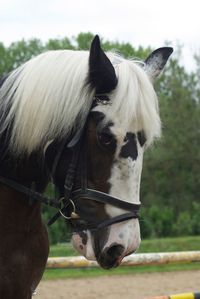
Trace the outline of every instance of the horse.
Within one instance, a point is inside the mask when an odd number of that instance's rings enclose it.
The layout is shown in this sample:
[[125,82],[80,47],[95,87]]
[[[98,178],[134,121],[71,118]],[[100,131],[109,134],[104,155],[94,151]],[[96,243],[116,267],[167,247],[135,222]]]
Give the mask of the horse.
[[[51,224],[63,215],[72,230],[72,243],[76,250],[88,259],[97,261],[102,268],[107,269],[118,267],[124,257],[136,251],[140,244],[139,212],[140,204],[139,194],[143,155],[144,151],[160,136],[161,128],[157,97],[153,87],[153,82],[163,69],[173,49],[169,47],[160,48],[151,53],[145,61],[129,60],[115,53],[103,51],[98,35],[92,40],[90,51],[57,50],[43,53],[33,58],[1,78],[0,85],[0,263],[0,299],[30,299],[42,277],[48,257],[49,249],[48,235],[41,216],[41,204],[48,204],[56,208],[56,215],[50,220]],[[51,180],[57,188],[58,198],[48,198],[43,194],[47,185]]]

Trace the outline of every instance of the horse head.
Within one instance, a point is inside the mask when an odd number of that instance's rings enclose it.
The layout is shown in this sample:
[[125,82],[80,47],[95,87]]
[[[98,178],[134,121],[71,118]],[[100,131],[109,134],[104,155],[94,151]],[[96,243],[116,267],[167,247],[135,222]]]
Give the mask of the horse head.
[[[93,91],[92,103],[78,135],[72,134],[68,141],[65,141],[56,164],[52,162],[54,180],[59,189],[61,197],[65,198],[67,181],[67,171],[73,158],[74,153],[78,152],[74,169],[74,179],[71,185],[70,201],[66,202],[66,217],[70,223],[73,232],[72,239],[75,248],[88,259],[95,260],[104,268],[117,267],[125,256],[135,252],[140,244],[140,230],[138,218],[138,212],[140,204],[140,183],[144,150],[160,135],[160,121],[157,98],[152,83],[164,67],[173,49],[167,47],[156,50],[142,63],[127,60],[111,53],[104,53],[97,35],[92,43],[89,55],[88,72],[84,85]],[[58,142],[52,142],[45,153],[49,161],[53,161],[58,147]],[[70,140],[76,146],[69,146]],[[71,214],[69,211],[71,204]]]

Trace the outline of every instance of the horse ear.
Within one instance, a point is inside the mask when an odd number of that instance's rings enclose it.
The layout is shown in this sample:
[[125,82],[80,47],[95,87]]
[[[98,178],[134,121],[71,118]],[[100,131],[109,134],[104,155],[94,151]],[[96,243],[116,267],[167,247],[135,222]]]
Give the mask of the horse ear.
[[159,48],[151,53],[147,58],[145,61],[145,67],[144,67],[146,72],[152,81],[154,81],[157,76],[159,76],[159,75],[163,69],[169,57],[172,53],[173,52],[173,48],[169,47],[161,47],[163,48]]
[[114,68],[112,64],[102,49],[100,44],[100,40],[98,35],[96,35],[93,40],[91,45],[89,59],[89,83],[96,89],[96,93],[108,93],[114,89],[116,87],[117,83],[117,79]]

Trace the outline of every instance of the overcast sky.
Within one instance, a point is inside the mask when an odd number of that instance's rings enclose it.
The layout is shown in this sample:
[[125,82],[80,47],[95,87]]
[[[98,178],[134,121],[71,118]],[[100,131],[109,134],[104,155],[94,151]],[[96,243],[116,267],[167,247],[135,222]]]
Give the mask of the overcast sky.
[[184,45],[183,58],[183,62],[189,70],[193,67],[192,55],[196,52],[200,52],[200,0],[136,0],[41,0],[0,0],[0,41],[7,45],[14,41],[22,39],[39,38],[45,41],[51,38],[63,38],[64,36],[71,37],[81,32],[92,32],[112,41],[119,40],[117,41],[129,42],[134,46],[141,45],[145,47],[150,45],[154,48],[163,46],[165,41],[169,41],[176,48],[177,41]]

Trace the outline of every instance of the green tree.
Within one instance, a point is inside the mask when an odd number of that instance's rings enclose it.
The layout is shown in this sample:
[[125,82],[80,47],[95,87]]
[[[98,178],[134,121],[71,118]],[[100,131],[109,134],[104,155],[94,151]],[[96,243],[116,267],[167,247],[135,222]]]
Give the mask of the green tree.
[[[171,59],[168,67],[156,86],[157,91],[160,101],[160,109],[163,126],[163,138],[150,151],[146,153],[144,165],[142,184],[142,197],[146,206],[150,208],[153,204],[160,208],[162,214],[164,207],[172,207],[174,215],[173,223],[176,223],[176,232],[195,233],[191,226],[190,220],[192,213],[197,214],[192,207],[195,202],[199,202],[200,174],[199,176],[200,164],[200,137],[199,139],[200,119],[199,84],[196,73],[187,73],[184,67],[180,66],[178,57]],[[184,227],[184,222],[191,228],[186,231]]]

